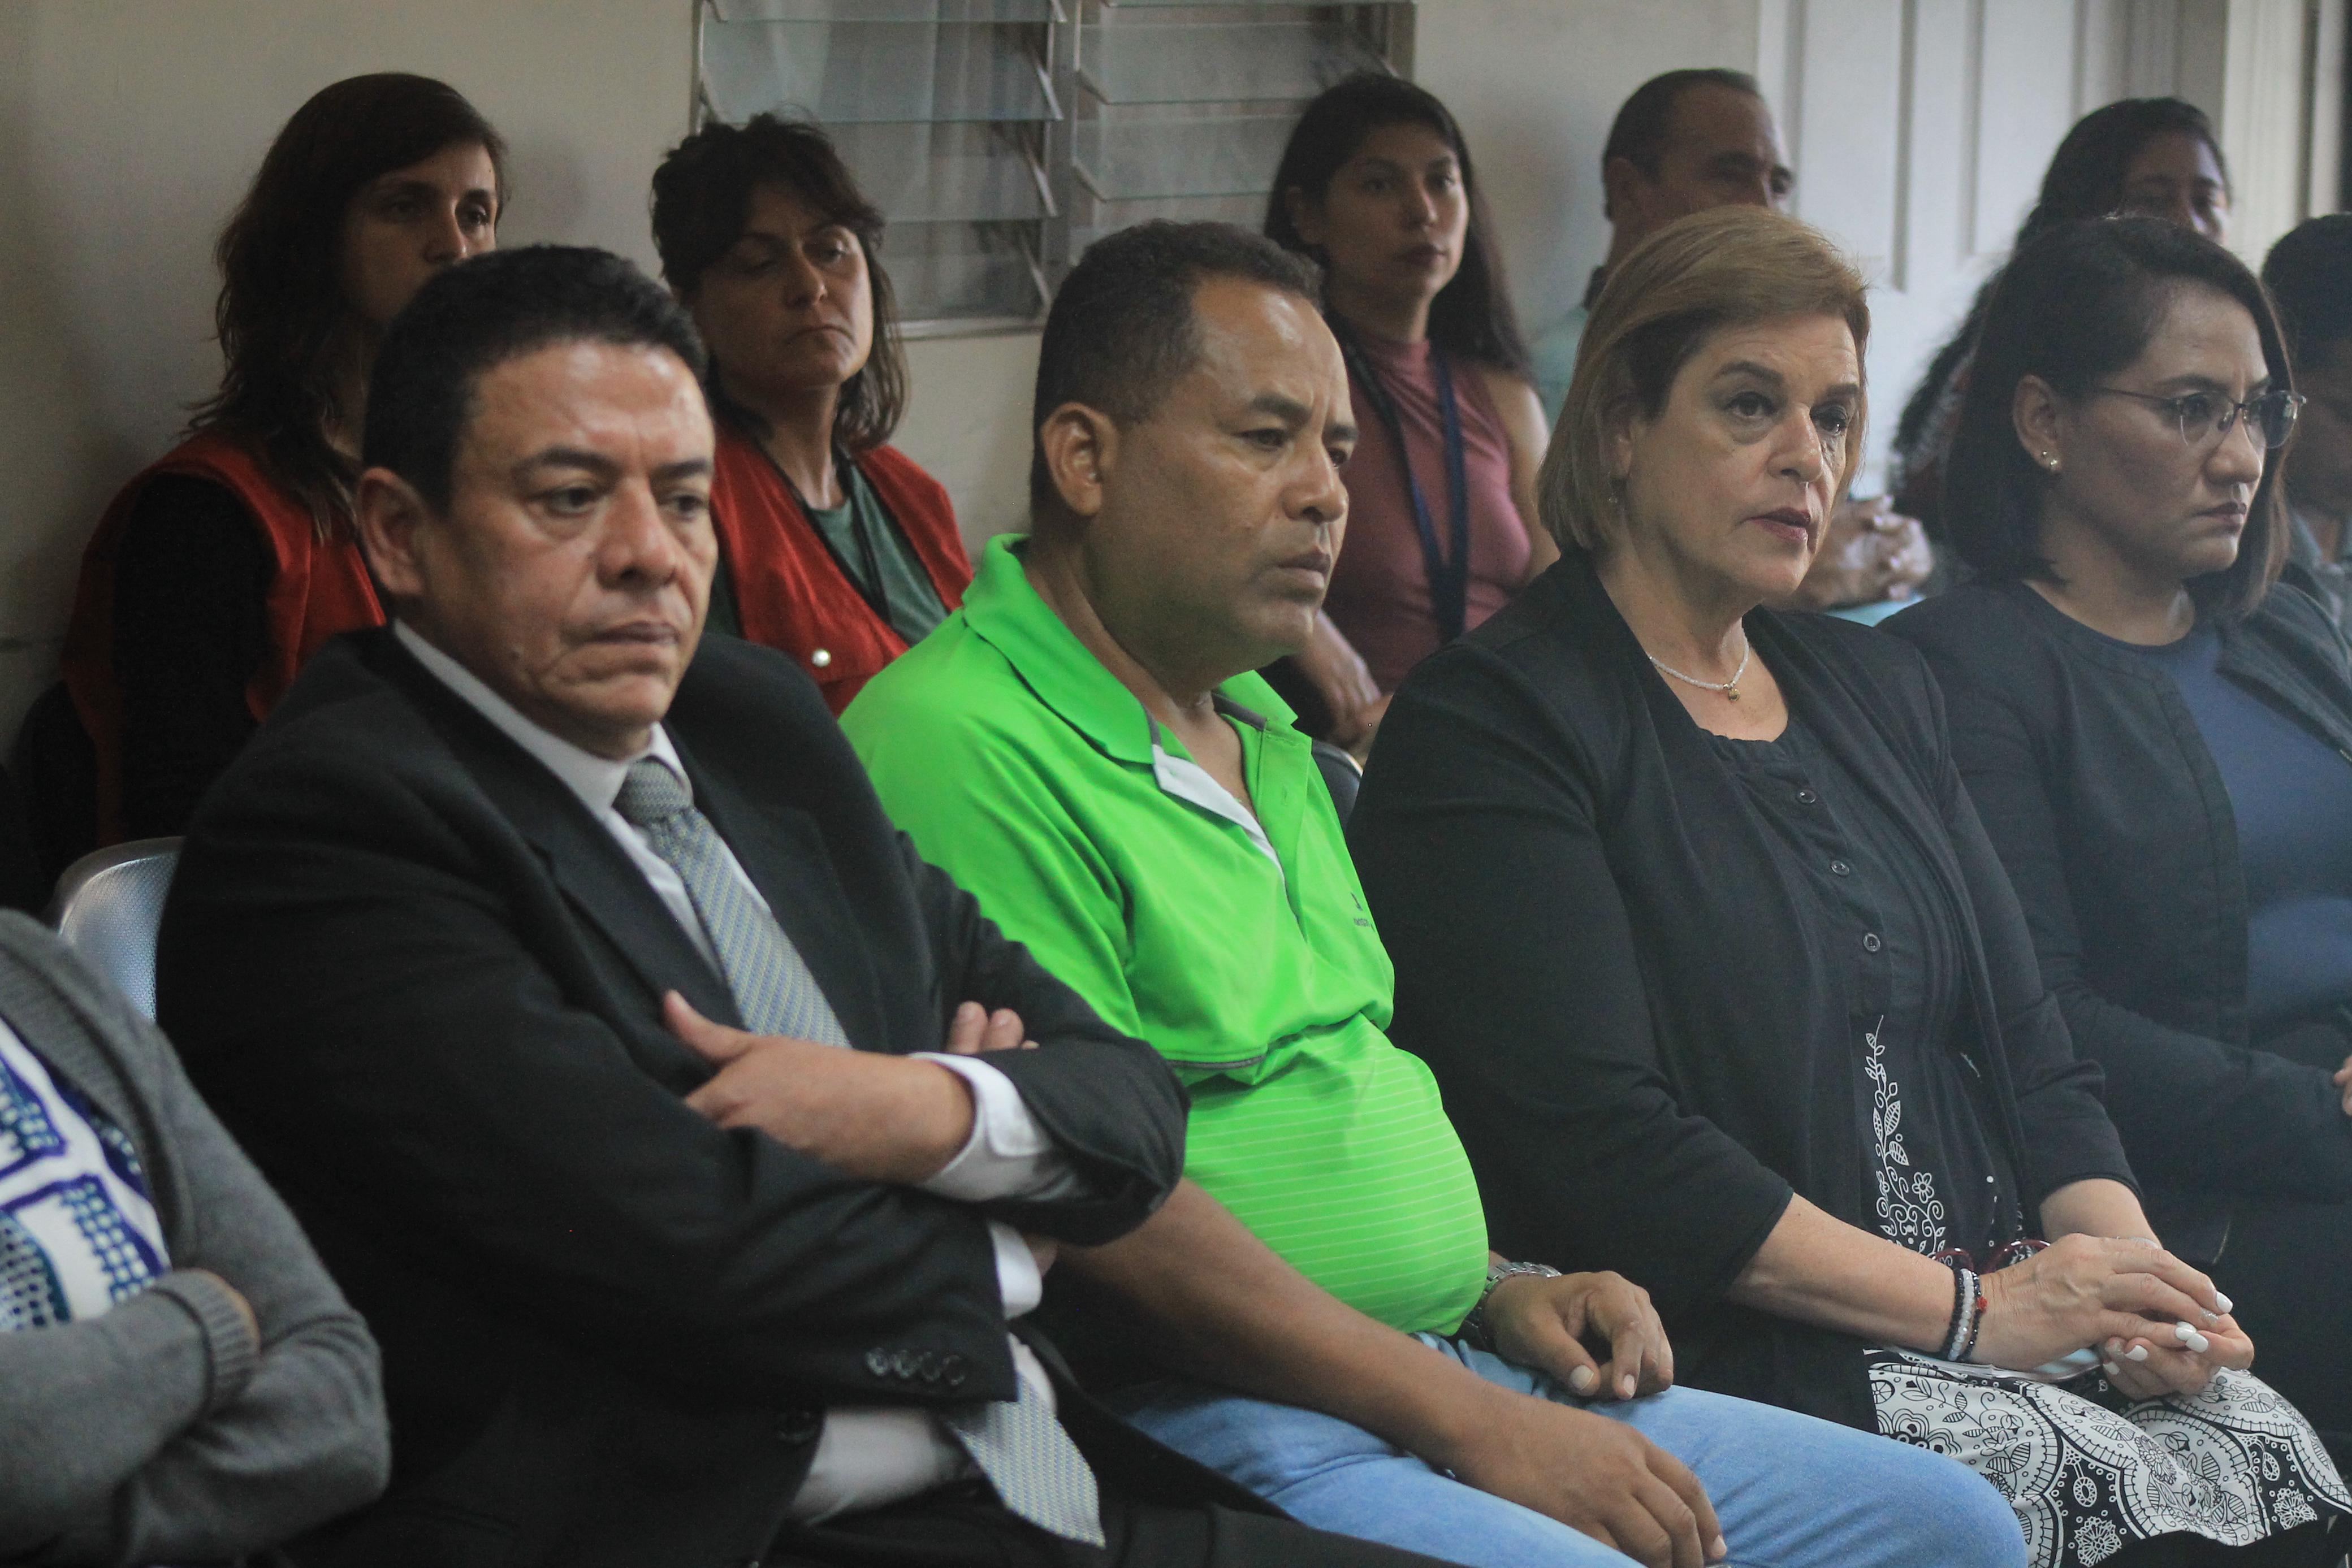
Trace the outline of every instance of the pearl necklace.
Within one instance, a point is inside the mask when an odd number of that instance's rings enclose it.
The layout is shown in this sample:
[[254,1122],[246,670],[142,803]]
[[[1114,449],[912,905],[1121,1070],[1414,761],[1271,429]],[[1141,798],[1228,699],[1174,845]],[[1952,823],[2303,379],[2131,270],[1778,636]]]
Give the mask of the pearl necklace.
[[1752,654],[1752,644],[1747,644],[1743,636],[1743,656],[1738,668],[1728,682],[1720,683],[1704,681],[1673,668],[1653,655],[1644,653],[1656,669],[1667,675],[1697,688],[1723,694],[1729,701],[1740,701],[1739,683],[1747,673]]

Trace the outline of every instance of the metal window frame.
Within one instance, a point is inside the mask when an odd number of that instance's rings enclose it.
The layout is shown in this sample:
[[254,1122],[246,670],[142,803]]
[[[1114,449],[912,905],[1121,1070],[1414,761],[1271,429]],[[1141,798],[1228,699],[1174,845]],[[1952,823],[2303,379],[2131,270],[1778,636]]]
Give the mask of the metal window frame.
[[[1050,20],[1023,25],[1046,27],[1047,58],[1040,63],[1040,81],[1053,111],[1049,119],[1017,122],[1041,128],[1041,161],[1034,166],[1048,209],[1043,217],[1011,221],[1035,229],[1036,246],[1024,248],[1040,303],[1034,313],[1026,315],[919,317],[902,319],[899,331],[906,340],[978,338],[1034,332],[1042,324],[1055,289],[1076,258],[1071,253],[1073,212],[1079,183],[1076,151],[1080,27],[1087,0],[1048,0]],[[1420,0],[1285,0],[1329,10],[1396,75],[1412,78]],[[704,66],[706,29],[718,0],[688,0],[693,11],[688,124],[696,129],[719,116],[705,82]]]

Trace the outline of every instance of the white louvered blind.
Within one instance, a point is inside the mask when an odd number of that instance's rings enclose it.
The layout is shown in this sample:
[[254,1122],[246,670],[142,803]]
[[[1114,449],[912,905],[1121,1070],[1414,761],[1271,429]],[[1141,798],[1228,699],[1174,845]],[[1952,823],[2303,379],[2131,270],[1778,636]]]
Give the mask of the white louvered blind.
[[890,225],[884,253],[910,331],[926,335],[1032,322],[1043,314],[1052,285],[1095,236],[1150,217],[1219,218],[1254,226],[1259,222],[1283,142],[1306,99],[1353,70],[1408,70],[1414,5],[1408,0],[1317,5],[1263,0],[698,0],[700,113],[737,123],[761,110],[808,115],[824,124]]

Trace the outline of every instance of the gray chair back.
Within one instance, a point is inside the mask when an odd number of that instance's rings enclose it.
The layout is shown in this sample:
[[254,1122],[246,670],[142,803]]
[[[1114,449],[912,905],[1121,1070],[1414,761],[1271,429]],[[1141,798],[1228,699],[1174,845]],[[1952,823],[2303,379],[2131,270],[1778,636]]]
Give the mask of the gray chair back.
[[94,852],[74,862],[61,875],[50,908],[50,922],[84,959],[107,977],[152,1020],[155,1013],[156,939],[165,899],[183,842],[177,836],[132,841]]

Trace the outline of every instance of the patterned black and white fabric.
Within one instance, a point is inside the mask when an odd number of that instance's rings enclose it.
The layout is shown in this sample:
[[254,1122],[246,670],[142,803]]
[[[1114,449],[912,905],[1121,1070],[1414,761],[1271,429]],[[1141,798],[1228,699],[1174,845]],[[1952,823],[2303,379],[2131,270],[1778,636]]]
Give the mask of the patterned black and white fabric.
[[2202,1394],[2138,1403],[2123,1396],[2095,1370],[2059,1385],[1991,1368],[1947,1363],[1906,1351],[1870,1354],[1870,1375],[1880,1432],[1957,1458],[1985,1477],[2009,1500],[2023,1524],[2034,1568],[2094,1568],[2135,1542],[2185,1531],[2227,1545],[2248,1545],[2332,1513],[2352,1513],[2352,1497],[2307,1421],[2252,1373],[2221,1371]]
[[61,1079],[4,1023],[0,1023],[0,1332],[37,1328],[99,1315],[168,1270],[168,1255],[142,1171],[131,1141],[67,1082]]
[[[1834,956],[1848,999],[1855,1051],[1852,1106],[1872,1222],[1885,1239],[1929,1257],[1954,1249],[1985,1258],[2026,1236],[2022,1180],[1988,1129],[1981,1075],[1956,1032],[1963,1003],[1962,933],[1926,861],[1859,779],[1796,716],[1775,743],[1714,738],[1714,748],[1747,786],[1822,951]],[[2093,1568],[2134,1542],[2188,1531],[2229,1545],[2249,1545],[2328,1514],[2352,1514],[2352,1499],[2307,1420],[2252,1374],[2224,1373],[2201,1396],[2137,1404],[2119,1395],[2095,1369],[2063,1383],[1893,1350],[1870,1352],[1868,1371],[1879,1431],[1955,1457],[1984,1475],[2012,1503],[2027,1532],[2034,1568]]]

